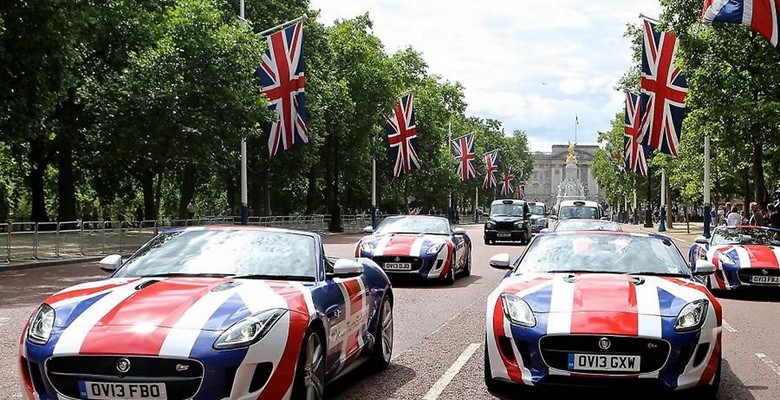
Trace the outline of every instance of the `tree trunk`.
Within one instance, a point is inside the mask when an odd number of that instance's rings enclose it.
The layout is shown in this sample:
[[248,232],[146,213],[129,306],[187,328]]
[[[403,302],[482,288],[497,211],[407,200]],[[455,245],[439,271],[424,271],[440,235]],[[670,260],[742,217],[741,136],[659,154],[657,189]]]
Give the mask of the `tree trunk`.
[[58,221],[73,221],[78,217],[75,190],[73,159],[73,146],[70,135],[64,134],[63,136],[59,136],[57,141],[58,153],[58,192],[59,196],[58,213]]
[[743,206],[743,212],[745,217],[749,219],[750,213],[749,204],[752,200],[753,193],[750,185],[749,170],[747,167],[742,169],[741,173],[742,177]]
[[316,209],[317,185],[317,165],[313,165],[309,170],[308,179],[307,197],[306,204],[306,209],[305,213],[308,215],[314,214]]
[[666,197],[665,201],[666,213],[666,219],[665,223],[667,229],[673,229],[673,216],[672,205],[673,197],[671,191],[668,186],[668,180],[665,191]]
[[157,210],[155,206],[154,174],[148,173],[143,176],[140,183],[141,183],[142,188],[144,206],[144,213],[145,219],[150,220],[157,220]]
[[189,219],[187,205],[194,200],[195,188],[195,170],[193,165],[187,165],[184,170],[180,189],[179,212],[179,218],[184,219]]
[[28,160],[30,164],[29,181],[32,197],[31,222],[48,222],[49,218],[46,211],[45,204],[45,198],[44,177],[48,162],[45,152],[45,139],[36,138],[30,141],[30,150],[28,154]]
[[161,204],[162,190],[163,173],[161,172],[157,174],[157,178],[155,190],[153,214],[146,214],[154,217],[155,218],[147,217],[154,220],[159,219],[160,215],[159,214]]
[[754,140],[752,147],[752,167],[754,178],[754,196],[756,202],[760,205],[764,206],[766,203],[766,193],[763,162],[763,142],[760,140]]

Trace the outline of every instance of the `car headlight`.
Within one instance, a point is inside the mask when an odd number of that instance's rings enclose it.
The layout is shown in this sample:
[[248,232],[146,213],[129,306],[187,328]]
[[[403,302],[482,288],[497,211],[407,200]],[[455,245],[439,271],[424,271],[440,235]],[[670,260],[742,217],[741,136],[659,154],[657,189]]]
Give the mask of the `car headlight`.
[[523,221],[519,221],[514,223],[515,227],[520,228],[524,227],[523,226]]
[[527,327],[534,327],[536,324],[536,319],[529,305],[521,298],[511,294],[505,293],[501,295],[502,306],[505,316],[509,319],[511,323]]
[[374,248],[373,247],[370,243],[363,243],[360,247],[361,256],[363,254],[365,254],[370,256],[373,252]]
[[284,309],[271,309],[248,317],[232,325],[221,334],[214,343],[213,347],[218,350],[231,349],[249,346],[262,339],[282,316],[288,311]]
[[439,253],[439,251],[443,248],[445,244],[443,243],[439,243],[441,244],[436,244],[432,245],[426,250],[426,254],[430,255]]
[[690,302],[683,307],[677,317],[674,327],[675,331],[682,332],[688,332],[700,329],[706,318],[709,302],[707,299],[701,299]]
[[728,255],[724,253],[719,253],[717,257],[721,264],[722,265],[727,264],[731,265],[735,265],[737,263],[736,262],[733,258]]
[[495,222],[493,221],[487,221],[486,226],[488,228],[495,228]]
[[47,304],[42,304],[31,319],[29,325],[27,333],[27,339],[31,342],[36,344],[43,345],[47,343],[50,337],[54,325],[56,314],[54,309]]

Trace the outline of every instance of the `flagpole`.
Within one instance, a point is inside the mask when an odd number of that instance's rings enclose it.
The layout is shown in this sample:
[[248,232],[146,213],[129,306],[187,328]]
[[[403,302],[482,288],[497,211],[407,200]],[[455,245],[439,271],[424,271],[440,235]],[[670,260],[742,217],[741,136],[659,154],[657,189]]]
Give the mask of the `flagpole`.
[[574,136],[574,143],[576,146],[577,142],[577,135],[578,121],[578,117],[575,113],[575,119]]
[[[453,193],[451,187],[449,191],[448,202],[448,211],[447,216],[450,222],[454,222],[453,201]],[[451,155],[452,153],[451,149],[452,147],[452,138],[451,123],[451,119],[448,122],[448,145]]]
[[703,188],[704,192],[704,235],[707,239],[710,237],[711,211],[710,174],[710,139],[709,135],[705,135],[704,142],[704,184]]
[[475,223],[479,223],[479,214],[478,210],[479,198],[478,192],[479,190],[479,186],[475,187],[475,203],[474,207],[475,217]]
[[660,207],[659,224],[658,231],[662,232],[666,231],[665,221],[666,215],[666,181],[665,172],[666,171],[662,170],[661,179],[661,186],[660,193],[661,191]]
[[376,159],[376,154],[375,145],[373,145],[374,148],[372,152],[373,153],[372,162],[372,201],[371,220],[372,228],[376,228],[377,206],[377,194]]
[[[247,172],[247,152],[246,139],[245,135],[242,135],[240,146],[241,160],[240,173],[241,177],[240,187],[241,185],[241,225],[248,225],[248,195]],[[240,0],[240,6],[239,15],[242,25],[246,25],[245,14],[245,0]]]
[[[259,33],[260,36],[265,36],[270,33],[275,31],[281,29],[298,22],[299,21],[307,17],[307,14],[303,14],[303,15],[290,21],[284,22],[273,27],[265,30]],[[243,7],[243,4],[244,0],[242,0],[241,3]]]

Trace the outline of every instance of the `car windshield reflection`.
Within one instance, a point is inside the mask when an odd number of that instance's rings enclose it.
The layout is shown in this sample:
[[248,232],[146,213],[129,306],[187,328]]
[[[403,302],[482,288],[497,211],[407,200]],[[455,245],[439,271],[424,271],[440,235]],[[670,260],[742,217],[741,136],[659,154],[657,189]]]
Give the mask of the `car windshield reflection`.
[[450,229],[449,222],[446,218],[438,217],[417,216],[411,217],[396,216],[386,218],[380,223],[375,231],[378,234],[401,234],[405,233],[416,234],[431,234],[446,235],[450,234]]
[[719,227],[713,232],[712,245],[765,245],[780,246],[780,230],[764,227]]

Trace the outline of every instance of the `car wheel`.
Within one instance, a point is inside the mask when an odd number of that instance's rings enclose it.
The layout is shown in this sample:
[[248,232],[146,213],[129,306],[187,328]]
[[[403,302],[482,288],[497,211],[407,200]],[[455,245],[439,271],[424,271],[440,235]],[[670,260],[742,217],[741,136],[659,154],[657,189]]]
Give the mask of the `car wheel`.
[[382,300],[377,328],[377,342],[374,347],[370,361],[370,366],[376,371],[381,371],[387,368],[390,362],[392,356],[394,332],[392,304],[387,293]]
[[303,341],[303,346],[300,353],[296,371],[296,375],[293,389],[292,398],[299,399],[315,400],[324,399],[325,377],[325,347],[320,335],[317,331],[309,329]]
[[471,275],[471,249],[469,249],[466,255],[466,257],[464,269],[462,273],[464,277],[467,277]]
[[491,243],[491,241],[489,239],[485,238],[484,239],[484,244],[486,245],[490,245]]
[[449,268],[447,274],[444,279],[444,283],[447,285],[452,285],[455,283],[456,277],[455,268],[456,264],[456,259],[454,253],[451,257]]
[[493,379],[492,374],[490,367],[490,361],[488,349],[487,335],[485,339],[484,352],[484,380],[486,386],[489,391],[497,391],[500,387],[500,382]]

